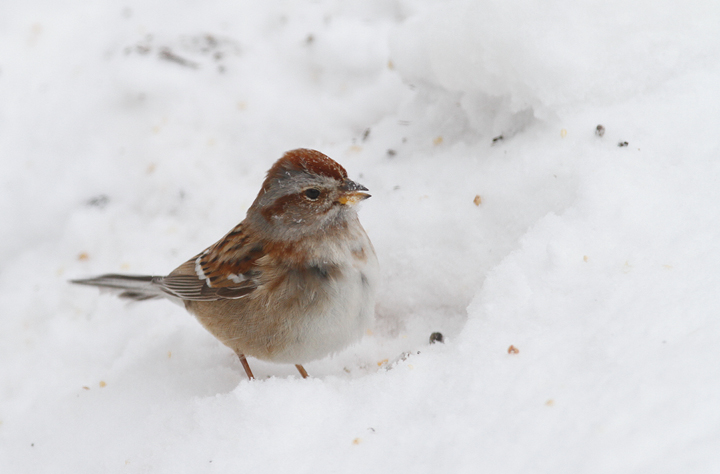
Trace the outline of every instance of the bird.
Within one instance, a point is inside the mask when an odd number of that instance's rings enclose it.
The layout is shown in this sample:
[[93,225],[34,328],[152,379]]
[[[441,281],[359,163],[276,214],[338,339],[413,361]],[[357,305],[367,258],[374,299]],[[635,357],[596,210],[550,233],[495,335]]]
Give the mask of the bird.
[[309,377],[302,364],[336,353],[362,338],[372,324],[379,267],[375,250],[358,217],[356,205],[370,197],[366,187],[350,179],[342,165],[317,150],[296,149],[287,152],[269,168],[258,194],[242,221],[219,240],[165,276],[106,274],[95,277],[70,280],[74,284],[95,286],[112,291],[122,298],[138,301],[163,298],[182,304],[211,334],[237,354],[248,378],[255,379],[246,357],[279,363],[293,363],[303,378]]

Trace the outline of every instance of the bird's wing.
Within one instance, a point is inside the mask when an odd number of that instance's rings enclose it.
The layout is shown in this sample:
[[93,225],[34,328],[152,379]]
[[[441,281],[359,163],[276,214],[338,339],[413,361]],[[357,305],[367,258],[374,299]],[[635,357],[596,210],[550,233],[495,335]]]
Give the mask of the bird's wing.
[[260,270],[256,263],[264,254],[264,243],[251,241],[244,231],[242,222],[215,244],[183,264],[167,276],[159,279],[155,283],[169,294],[185,300],[210,301],[224,299],[237,299],[247,296],[257,288]]

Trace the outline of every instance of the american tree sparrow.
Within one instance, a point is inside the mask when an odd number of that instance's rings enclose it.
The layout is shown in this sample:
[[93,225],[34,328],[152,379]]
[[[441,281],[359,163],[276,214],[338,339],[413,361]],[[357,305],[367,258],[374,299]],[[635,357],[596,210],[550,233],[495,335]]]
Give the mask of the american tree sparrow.
[[294,363],[304,379],[308,375],[302,364],[341,350],[362,337],[374,316],[374,292],[378,263],[372,244],[360,223],[354,205],[370,196],[365,187],[349,179],[343,167],[319,151],[298,149],[287,153],[271,167],[257,197],[249,209],[244,220],[216,243],[178,267],[167,276],[144,276],[109,274],[71,282],[112,289],[121,297],[136,300],[166,298],[182,304],[213,335],[237,354],[249,379],[254,377],[245,356],[280,363]]

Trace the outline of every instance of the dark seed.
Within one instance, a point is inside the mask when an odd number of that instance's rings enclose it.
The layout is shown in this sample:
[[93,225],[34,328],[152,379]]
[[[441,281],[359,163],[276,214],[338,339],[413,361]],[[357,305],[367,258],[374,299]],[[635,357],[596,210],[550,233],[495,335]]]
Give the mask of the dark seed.
[[101,209],[105,207],[109,202],[109,197],[103,194],[100,195],[95,197],[94,197],[87,201],[87,204],[90,206],[101,208]]
[[437,342],[444,343],[444,338],[441,332],[435,332],[430,335],[429,341],[431,345]]

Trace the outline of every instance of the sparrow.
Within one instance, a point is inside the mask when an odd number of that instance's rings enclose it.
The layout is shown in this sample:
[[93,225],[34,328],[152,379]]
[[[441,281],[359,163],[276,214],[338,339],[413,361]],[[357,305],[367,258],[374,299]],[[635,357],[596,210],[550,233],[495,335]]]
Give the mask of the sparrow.
[[270,169],[255,200],[247,211],[245,219],[217,242],[164,276],[107,274],[91,278],[70,280],[74,283],[109,289],[123,298],[139,301],[163,298],[182,304],[214,336],[237,354],[249,379],[255,378],[246,357],[279,363],[293,363],[304,379],[308,375],[302,364],[336,353],[360,339],[370,327],[374,314],[374,297],[378,271],[378,261],[372,244],[359,220],[355,205],[370,197],[367,188],[349,179],[344,168],[326,155],[311,149],[297,149],[285,153]]

